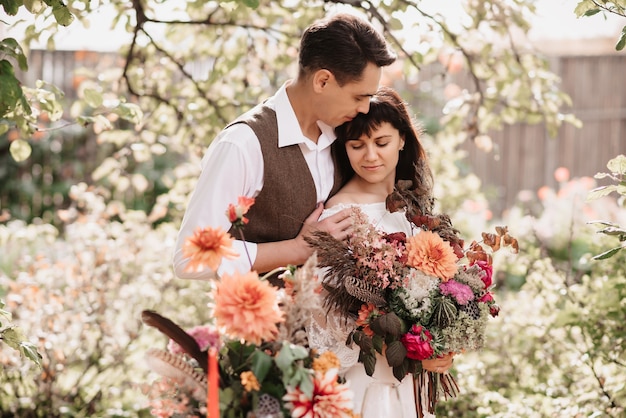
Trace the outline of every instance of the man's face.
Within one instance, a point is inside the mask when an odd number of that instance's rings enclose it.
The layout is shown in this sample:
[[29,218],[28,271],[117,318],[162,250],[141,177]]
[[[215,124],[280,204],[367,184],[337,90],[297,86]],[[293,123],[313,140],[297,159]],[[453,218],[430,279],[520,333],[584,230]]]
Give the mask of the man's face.
[[332,74],[328,81],[329,85],[324,94],[323,103],[320,104],[319,115],[319,119],[333,128],[351,120],[359,113],[367,113],[369,110],[369,104],[370,98],[374,95],[378,88],[382,72],[381,68],[370,62],[365,68],[363,72],[363,76],[360,81],[350,82],[340,86]]

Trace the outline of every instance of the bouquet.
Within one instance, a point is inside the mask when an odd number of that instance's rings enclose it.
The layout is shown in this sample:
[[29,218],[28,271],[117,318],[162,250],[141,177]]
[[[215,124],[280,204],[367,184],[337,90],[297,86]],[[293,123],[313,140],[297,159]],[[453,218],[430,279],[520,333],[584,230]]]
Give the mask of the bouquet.
[[428,408],[432,414],[440,393],[454,397],[459,389],[451,375],[423,371],[421,361],[447,354],[479,349],[484,345],[486,325],[489,318],[497,315],[499,310],[492,293],[492,253],[503,246],[509,246],[516,252],[518,248],[517,240],[509,235],[506,227],[497,227],[495,233],[484,233],[482,242],[473,241],[467,249],[447,215],[430,215],[419,206],[419,201],[406,182],[399,182],[386,202],[388,211],[404,210],[407,218],[419,232],[409,238],[403,233],[385,233],[376,229],[358,208],[353,209],[353,234],[345,241],[339,241],[324,232],[317,232],[307,240],[316,250],[319,266],[327,270],[322,282],[328,291],[325,297],[326,308],[338,310],[345,318],[353,317],[356,326],[348,338],[348,344],[355,343],[360,348],[359,359],[370,377],[374,372],[377,353],[384,355],[396,378],[400,381],[408,374],[413,374],[419,383],[417,388],[427,390]]
[[[168,319],[152,311],[144,311],[142,318],[146,324],[156,327],[171,339],[166,349],[151,348],[146,355],[149,365],[163,377],[145,391],[151,399],[152,414],[159,417],[190,416],[207,413],[210,418],[227,417],[239,418],[326,417],[352,417],[352,393],[338,376],[339,360],[331,351],[320,355],[308,348],[304,326],[314,309],[318,309],[318,285],[313,276],[316,261],[314,257],[300,268],[283,268],[281,277],[285,285],[282,289],[274,287],[266,280],[273,272],[261,277],[253,270],[243,274],[223,275],[212,290],[214,324],[185,331]],[[203,269],[206,265],[216,270],[222,258],[238,256],[232,250],[232,237],[221,229],[206,228],[197,230],[193,236],[188,238],[183,250],[189,259],[187,269]],[[226,213],[235,229],[242,228],[248,222],[244,216],[254,200],[241,197],[237,205],[231,205]],[[211,371],[207,353],[216,353],[217,371],[219,377]],[[219,398],[211,395],[210,380],[219,384]]]

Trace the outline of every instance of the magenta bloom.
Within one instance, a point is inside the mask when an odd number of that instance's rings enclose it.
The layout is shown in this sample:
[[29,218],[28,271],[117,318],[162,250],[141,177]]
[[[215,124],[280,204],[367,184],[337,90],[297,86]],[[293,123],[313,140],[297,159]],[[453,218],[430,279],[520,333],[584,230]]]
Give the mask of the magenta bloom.
[[478,265],[483,271],[485,273],[482,279],[484,283],[485,287],[485,289],[489,288],[492,284],[493,266],[483,260],[480,260],[475,263],[474,264]]
[[478,302],[489,303],[494,301],[493,295],[489,292],[488,292],[479,298]]
[[[210,347],[215,347],[219,349],[220,343],[220,336],[216,328],[206,325],[208,326],[196,326],[186,331],[191,336],[195,339],[198,344],[199,348],[203,351],[207,350]],[[181,346],[172,340],[170,340],[167,349],[173,354],[183,354],[184,352]]]
[[411,359],[418,360],[424,360],[429,358],[433,355],[434,350],[430,342],[433,340],[432,335],[428,330],[421,326],[413,325],[409,331],[401,337],[401,341],[407,350],[406,356]]
[[458,282],[454,280],[450,280],[447,282],[440,284],[440,290],[443,295],[449,295],[453,297],[459,305],[465,305],[470,301],[474,300],[474,295],[470,287],[464,284]]

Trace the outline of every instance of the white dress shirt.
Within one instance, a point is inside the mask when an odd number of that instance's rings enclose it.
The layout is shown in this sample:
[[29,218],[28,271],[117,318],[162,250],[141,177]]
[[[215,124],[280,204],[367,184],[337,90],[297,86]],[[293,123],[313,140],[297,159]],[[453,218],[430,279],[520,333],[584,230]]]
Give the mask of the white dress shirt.
[[[187,237],[192,236],[196,228],[210,226],[214,228],[219,227],[226,231],[232,227],[225,213],[229,204],[237,204],[238,196],[256,197],[263,187],[263,157],[258,139],[250,127],[243,123],[238,123],[222,131],[211,144],[202,160],[202,170],[184,216],[177,240],[174,256],[174,270],[177,277],[191,279],[213,279],[216,273],[207,268],[203,271],[190,273],[184,271],[187,261],[183,256],[182,248]],[[286,88],[290,82],[286,82],[265,104],[276,111],[278,126],[278,136],[279,148],[295,144],[299,145],[313,178],[316,187],[318,203],[327,200],[333,185],[334,171],[330,147],[335,138],[334,129],[318,120],[318,125],[321,131],[317,144],[304,136],[288,97]],[[257,253],[257,245],[249,242],[236,241],[233,247],[240,255],[236,260],[223,260],[216,274],[231,273],[237,270],[242,273],[250,270],[250,263],[246,251],[254,264]]]

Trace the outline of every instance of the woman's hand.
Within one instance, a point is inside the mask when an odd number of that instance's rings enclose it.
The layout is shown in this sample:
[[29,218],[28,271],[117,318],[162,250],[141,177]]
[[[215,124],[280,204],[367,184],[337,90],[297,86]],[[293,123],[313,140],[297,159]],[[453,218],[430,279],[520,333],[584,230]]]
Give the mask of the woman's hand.
[[434,359],[422,360],[422,366],[424,370],[432,372],[441,373],[445,373],[449,370],[452,365],[453,361],[454,353],[447,353],[449,354],[442,355]]

